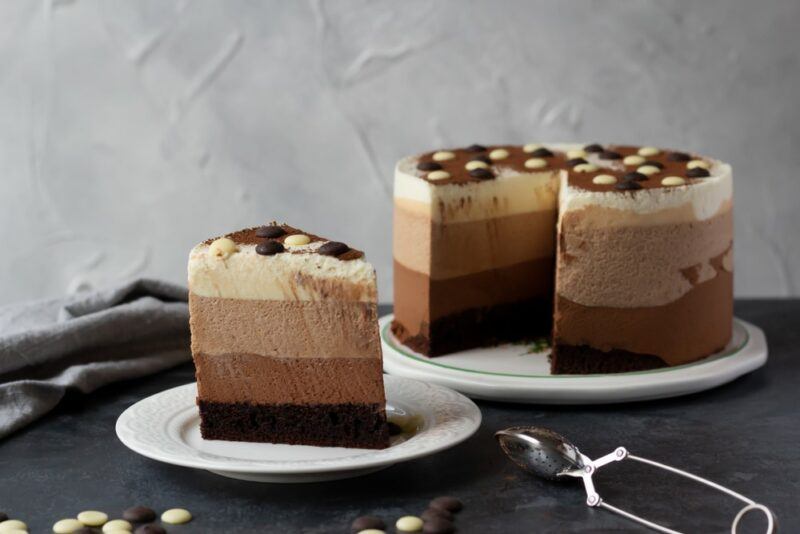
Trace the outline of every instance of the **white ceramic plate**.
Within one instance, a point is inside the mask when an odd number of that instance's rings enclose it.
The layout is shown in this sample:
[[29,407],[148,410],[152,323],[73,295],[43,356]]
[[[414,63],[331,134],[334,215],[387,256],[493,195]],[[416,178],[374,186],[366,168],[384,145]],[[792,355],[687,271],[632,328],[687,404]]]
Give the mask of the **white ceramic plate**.
[[353,477],[388,467],[393,464],[432,454],[460,443],[472,435],[480,427],[481,413],[477,406],[466,397],[447,388],[396,376],[384,376],[387,400],[387,414],[391,420],[412,419],[418,429],[412,437],[395,438],[388,449],[377,450],[204,440],[200,436],[198,411],[196,405],[196,383],[188,384],[161,392],[138,402],[121,414],[116,423],[116,432],[122,443],[139,454],[166,463],[208,470],[229,477],[260,482],[312,482]]
[[732,340],[724,350],[702,361],[674,367],[645,371],[614,374],[574,375],[551,375],[549,369],[549,347],[541,351],[524,344],[508,344],[495,347],[473,349],[434,358],[429,358],[415,352],[401,344],[391,332],[390,325],[393,315],[381,317],[380,325],[385,371],[391,374],[438,384],[452,388],[474,398],[514,402],[549,404],[594,404],[637,401],[678,396],[709,389],[731,381],[764,365],[767,359],[767,345],[762,329],[735,318]]

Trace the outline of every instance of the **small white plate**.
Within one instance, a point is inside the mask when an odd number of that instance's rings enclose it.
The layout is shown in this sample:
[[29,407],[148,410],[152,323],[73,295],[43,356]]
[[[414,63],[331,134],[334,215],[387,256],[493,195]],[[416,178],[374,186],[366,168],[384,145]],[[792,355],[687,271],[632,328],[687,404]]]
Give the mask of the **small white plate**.
[[551,404],[594,404],[637,401],[679,396],[709,389],[731,381],[764,365],[767,359],[767,344],[762,330],[756,326],[738,319],[734,319],[732,340],[725,349],[710,357],[697,362],[674,367],[626,373],[583,375],[551,375],[548,358],[549,347],[539,351],[526,344],[507,344],[495,347],[478,348],[432,358],[417,353],[400,343],[391,332],[390,325],[394,315],[386,315],[379,320],[383,350],[384,370],[392,375],[423,380],[452,388],[473,398],[526,403]]
[[137,402],[122,413],[116,422],[116,432],[122,443],[139,454],[166,463],[208,470],[221,475],[250,481],[292,483],[325,481],[359,476],[405,461],[432,454],[455,445],[469,438],[480,426],[481,412],[471,400],[448,388],[394,376],[384,376],[388,418],[413,420],[418,429],[412,437],[394,438],[390,448],[378,450],[205,440],[200,436],[198,411],[196,404],[196,384],[192,383],[167,390]]

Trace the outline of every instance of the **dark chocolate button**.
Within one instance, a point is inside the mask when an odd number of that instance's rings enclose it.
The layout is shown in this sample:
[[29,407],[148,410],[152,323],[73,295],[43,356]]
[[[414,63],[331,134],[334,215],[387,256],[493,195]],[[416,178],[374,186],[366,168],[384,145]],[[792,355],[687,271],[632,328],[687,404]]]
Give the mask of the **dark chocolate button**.
[[657,161],[653,160],[647,160],[641,165],[643,166],[647,165],[654,166],[658,168],[663,170],[665,166],[661,163]]
[[542,158],[551,157],[555,154],[551,151],[546,148],[542,147],[535,150],[528,155],[531,157],[538,157]]
[[649,178],[645,174],[633,171],[635,172],[629,172],[622,176],[622,181],[632,181],[634,182],[645,181]]
[[426,162],[421,162],[417,164],[417,169],[423,171],[431,171],[440,170],[443,168],[441,164],[431,161]]
[[260,255],[269,256],[286,251],[285,250],[284,245],[276,241],[267,241],[256,246],[256,253]]
[[384,530],[386,526],[385,522],[378,517],[372,516],[361,516],[354,520],[351,526],[352,531],[356,533],[362,530],[373,529]]
[[614,160],[621,159],[622,157],[620,153],[614,151],[608,150],[604,150],[598,154],[600,159],[609,160]]
[[432,507],[425,510],[420,516],[424,521],[428,521],[434,518],[440,518],[445,519],[449,521],[453,521],[453,514],[449,511],[445,509],[441,508],[434,508]]
[[156,519],[156,514],[154,510],[144,506],[137,506],[126,509],[123,513],[122,518],[133,523],[145,523],[153,521]]
[[638,190],[643,188],[637,181],[630,180],[632,181],[625,181],[619,182],[615,185],[615,189],[620,190],[626,191]]
[[2,512],[0,512],[0,523],[9,519],[9,517],[6,513]]
[[434,499],[429,503],[429,507],[434,508],[440,508],[454,513],[460,511],[463,507],[463,503],[458,499],[454,497],[450,496],[441,496]]
[[688,170],[686,176],[690,178],[698,178],[709,177],[710,175],[709,171],[701,167],[695,167]]
[[402,428],[398,425],[397,424],[390,421],[390,422],[387,423],[389,434],[390,436],[394,436],[402,434]]
[[566,165],[570,167],[574,167],[577,165],[581,164],[588,163],[584,158],[574,158],[566,161]]
[[317,251],[319,254],[331,256],[337,256],[346,252],[350,250],[350,249],[345,243],[331,241],[324,244],[317,249]]
[[260,238],[275,238],[280,237],[286,234],[285,230],[279,226],[275,225],[269,225],[267,226],[261,226],[256,230],[255,235]]
[[452,522],[442,518],[435,518],[429,521],[425,521],[423,525],[423,534],[453,534],[455,530],[454,524]]
[[154,523],[148,523],[150,524],[141,525],[135,529],[134,534],[166,534],[167,531],[161,526]]
[[592,144],[586,145],[583,149],[585,152],[590,153],[596,153],[603,152],[603,148],[600,144],[594,143]]
[[670,152],[665,158],[669,161],[683,162],[692,160],[689,154],[681,152]]
[[493,172],[487,169],[483,168],[475,168],[477,169],[470,170],[469,173],[470,176],[483,180],[493,179],[495,177]]
[[477,144],[473,144],[464,149],[467,152],[483,152],[487,150],[485,146]]
[[84,526],[76,530],[72,531],[72,534],[97,534],[101,531],[100,530],[86,526]]
[[483,155],[484,156],[478,156],[471,159],[470,161],[481,161],[487,164],[487,165],[491,165],[492,164],[492,160],[487,156]]

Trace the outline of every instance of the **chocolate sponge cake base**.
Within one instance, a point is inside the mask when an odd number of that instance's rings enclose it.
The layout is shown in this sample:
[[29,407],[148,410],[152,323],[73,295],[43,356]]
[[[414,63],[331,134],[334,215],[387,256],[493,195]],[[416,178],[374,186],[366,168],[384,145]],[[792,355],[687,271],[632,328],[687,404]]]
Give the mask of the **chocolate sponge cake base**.
[[543,336],[549,336],[552,326],[552,302],[548,299],[530,299],[522,301],[502,304],[489,307],[470,309],[434,320],[430,325],[421,329],[424,333],[410,335],[407,329],[397,321],[393,321],[391,328],[393,333],[401,343],[419,353],[434,357],[477,347],[492,346],[503,343],[530,340]]
[[389,446],[389,433],[383,405],[374,404],[310,404],[306,405],[278,404],[221,403],[198,400],[201,422],[201,434],[204,439],[307,445],[381,449]]
[[555,343],[550,357],[551,369],[551,374],[591,374],[620,373],[655,369],[668,366],[663,360],[656,355],[639,354],[623,350],[616,349],[606,352],[584,345],[568,345]]

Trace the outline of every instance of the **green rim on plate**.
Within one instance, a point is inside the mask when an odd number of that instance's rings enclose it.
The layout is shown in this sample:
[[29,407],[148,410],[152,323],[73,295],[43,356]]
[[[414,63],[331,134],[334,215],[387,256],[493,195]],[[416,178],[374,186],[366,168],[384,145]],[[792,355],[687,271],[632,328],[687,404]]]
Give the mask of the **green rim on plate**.
[[[744,334],[744,338],[738,346],[732,347],[719,354],[693,362],[677,366],[641,371],[634,371],[623,373],[601,373],[589,375],[535,375],[494,372],[468,369],[436,362],[428,358],[422,357],[408,351],[406,347],[396,342],[390,330],[391,321],[387,321],[381,331],[381,337],[390,347],[400,354],[410,359],[423,363],[447,369],[481,375],[514,377],[519,378],[546,378],[550,379],[573,378],[585,378],[609,376],[626,376],[650,374],[669,372],[703,364],[732,356],[738,353],[748,344],[750,336],[746,328],[740,327]],[[734,321],[734,328],[740,324]]]

